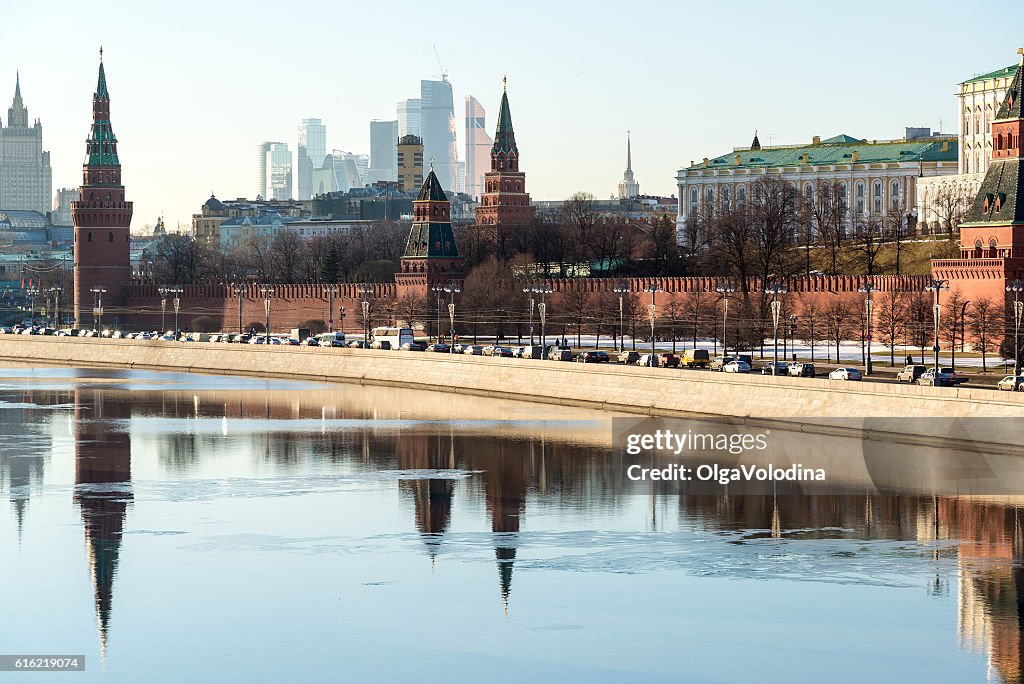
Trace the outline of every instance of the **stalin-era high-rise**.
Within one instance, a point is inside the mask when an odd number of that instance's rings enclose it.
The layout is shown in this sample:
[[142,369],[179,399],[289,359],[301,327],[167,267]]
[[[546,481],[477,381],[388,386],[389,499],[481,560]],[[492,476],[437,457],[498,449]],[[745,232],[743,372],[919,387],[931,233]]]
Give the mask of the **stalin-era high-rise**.
[[74,317],[76,326],[92,325],[92,312],[98,294],[93,289],[107,290],[102,295],[102,306],[113,309],[113,318],[118,317],[118,307],[123,306],[124,288],[131,280],[130,251],[130,224],[132,216],[132,203],[125,201],[125,189],[121,182],[121,169],[117,152],[117,140],[113,133],[110,120],[110,104],[101,49],[98,82],[93,98],[93,122],[87,144],[82,183],[78,200],[71,203],[74,226]]

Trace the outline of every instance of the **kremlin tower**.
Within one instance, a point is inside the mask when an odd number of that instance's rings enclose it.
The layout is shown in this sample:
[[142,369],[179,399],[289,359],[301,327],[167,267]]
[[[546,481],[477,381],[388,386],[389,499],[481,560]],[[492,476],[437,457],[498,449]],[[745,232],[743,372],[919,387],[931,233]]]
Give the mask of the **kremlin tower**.
[[86,144],[86,155],[83,167],[83,181],[77,201],[71,202],[74,227],[74,315],[76,328],[92,322],[92,310],[96,302],[94,288],[103,288],[102,303],[114,307],[123,306],[124,288],[131,280],[130,249],[130,226],[133,203],[125,201],[125,189],[121,182],[121,169],[117,152],[117,140],[113,133],[110,118],[110,104],[101,49],[98,82],[93,98],[93,123]]
[[525,225],[533,219],[533,208],[530,203],[530,196],[525,190],[525,173],[519,170],[519,152],[516,144],[507,94],[507,83],[502,96],[496,132],[491,152],[491,170],[484,175],[484,191],[480,197],[480,203],[476,210],[476,224],[482,226]]

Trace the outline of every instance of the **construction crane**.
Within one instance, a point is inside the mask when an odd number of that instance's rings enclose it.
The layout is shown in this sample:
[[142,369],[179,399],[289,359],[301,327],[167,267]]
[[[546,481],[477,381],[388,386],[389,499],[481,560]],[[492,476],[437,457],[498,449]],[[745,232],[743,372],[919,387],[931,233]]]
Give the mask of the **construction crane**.
[[438,64],[441,71],[441,75],[442,81],[448,81],[448,72],[442,62],[438,51],[435,44],[433,47]]

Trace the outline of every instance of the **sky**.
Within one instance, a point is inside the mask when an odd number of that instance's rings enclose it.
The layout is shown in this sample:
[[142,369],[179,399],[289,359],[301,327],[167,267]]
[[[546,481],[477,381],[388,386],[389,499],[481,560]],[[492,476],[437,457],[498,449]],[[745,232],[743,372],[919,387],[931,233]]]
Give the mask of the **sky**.
[[397,101],[419,95],[419,80],[440,78],[436,48],[453,84],[460,158],[464,156],[464,98],[471,93],[483,104],[492,136],[505,74],[527,188],[535,200],[556,200],[582,190],[604,198],[614,193],[625,167],[626,130],[632,130],[633,168],[643,194],[674,195],[676,171],[692,162],[749,144],[756,128],[763,144],[801,143],[842,133],[870,139],[897,138],[908,125],[956,130],[955,84],[972,76],[1015,63],[1024,38],[1013,21],[988,21],[964,39],[961,22],[1006,14],[1006,3],[974,2],[966,13],[961,2],[671,2],[632,1],[408,2],[297,1],[59,2],[16,0],[5,7],[0,32],[0,118],[5,124],[17,70],[30,119],[42,119],[44,148],[50,150],[54,189],[78,185],[102,44],[126,193],[134,203],[133,232],[143,232],[163,214],[168,228],[188,224],[212,191],[221,199],[256,195],[256,147],[262,140],[285,140],[294,152],[301,118],[319,117],[327,127],[327,148],[369,153],[369,120],[394,118]]

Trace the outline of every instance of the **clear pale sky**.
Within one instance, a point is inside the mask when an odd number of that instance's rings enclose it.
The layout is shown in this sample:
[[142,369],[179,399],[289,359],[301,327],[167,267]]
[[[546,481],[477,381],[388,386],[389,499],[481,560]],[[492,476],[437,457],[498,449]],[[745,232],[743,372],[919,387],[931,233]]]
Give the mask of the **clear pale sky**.
[[221,199],[255,195],[257,144],[264,140],[285,140],[294,153],[299,119],[319,116],[327,126],[327,147],[369,153],[369,120],[394,119],[397,100],[418,96],[420,79],[439,78],[435,43],[453,84],[461,159],[464,154],[464,96],[471,93],[483,103],[492,134],[505,73],[527,187],[535,199],[559,199],[580,189],[604,198],[614,192],[624,170],[626,129],[633,133],[633,167],[644,194],[675,194],[675,172],[690,161],[718,155],[750,142],[755,127],[763,144],[807,141],[843,132],[872,139],[899,137],[908,124],[956,131],[955,83],[1013,63],[1024,38],[1006,3],[872,2],[849,3],[791,2],[523,2],[264,2],[56,2],[15,0],[6,4],[0,31],[0,117],[5,123],[17,69],[30,119],[42,119],[45,149],[51,150],[54,188],[79,185],[100,44],[104,47],[113,121],[129,199],[136,203],[132,229],[139,232],[163,213],[169,228],[187,223],[213,190]]

